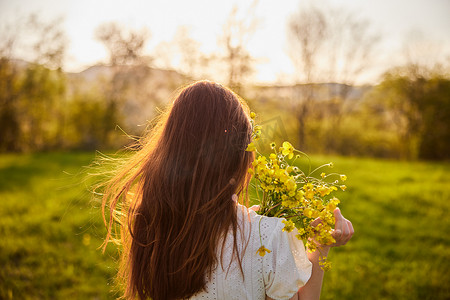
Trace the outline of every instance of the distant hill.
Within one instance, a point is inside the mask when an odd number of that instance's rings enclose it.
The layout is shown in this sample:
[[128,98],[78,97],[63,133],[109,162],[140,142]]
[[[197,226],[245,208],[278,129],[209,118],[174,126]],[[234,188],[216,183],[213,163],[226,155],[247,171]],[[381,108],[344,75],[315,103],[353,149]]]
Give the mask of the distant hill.
[[[80,72],[65,72],[70,84],[90,85],[94,83],[110,79],[118,71],[125,73],[132,77],[139,77],[142,81],[142,77],[145,77],[145,82],[149,86],[142,87],[138,87],[146,89],[150,88],[168,90],[168,95],[170,95],[179,87],[194,81],[194,79],[186,76],[174,70],[168,70],[144,66],[135,67],[129,66],[122,66],[114,67],[103,64],[98,64],[89,67]],[[272,85],[250,85],[245,88],[245,95],[249,96],[260,101],[264,102],[270,99],[282,99],[298,97],[310,85],[306,84],[286,85]],[[359,86],[351,86],[339,83],[319,83],[311,85],[315,86],[313,99],[317,100],[321,100],[339,97],[344,93],[347,100],[360,100],[364,94],[373,87],[369,85]],[[13,59],[14,64],[20,69],[25,69],[30,63],[20,59]],[[168,100],[159,99],[163,102],[170,101]]]
[[[339,83],[319,83],[312,85],[316,86],[314,98],[318,100],[327,98],[328,99],[340,96],[345,93],[348,100],[358,100],[373,87],[369,85],[359,86],[351,86]],[[255,86],[251,85],[246,88],[246,93],[254,94],[260,94],[264,98],[270,97],[275,98],[293,97],[297,93],[301,93],[309,84],[297,84],[295,85],[259,85]],[[177,83],[182,85],[195,80],[173,70],[167,70],[149,67],[146,66],[147,71],[152,80],[157,82],[157,86],[161,87],[166,84],[172,86]],[[66,73],[70,78],[83,79],[88,82],[92,82],[101,78],[111,77],[114,72],[113,67],[106,65],[94,65],[78,73]],[[131,68],[126,66],[120,68]],[[175,89],[179,87],[175,85]]]
[[92,81],[98,79],[102,77],[106,77],[111,76],[113,71],[111,67],[106,65],[93,65],[95,66],[91,66],[81,72],[75,73],[70,72],[66,75],[70,78],[80,79],[81,78],[87,81]]
[[135,128],[137,124],[144,125],[156,115],[157,109],[161,109],[171,98],[174,90],[192,81],[191,79],[173,70],[164,70],[150,67],[145,65],[129,66],[121,66],[95,65],[77,73],[67,73],[69,88],[69,92],[76,92],[83,91],[88,93],[94,89],[98,90],[100,94],[115,95],[120,98],[120,113],[124,116],[127,127]]
[[335,83],[321,83],[319,84],[307,84],[285,85],[274,85],[256,86],[252,89],[251,94],[253,98],[258,98],[262,101],[270,99],[293,99],[301,97],[308,91],[311,86],[313,91],[312,98],[317,101],[333,99],[333,98],[344,97],[348,100],[360,100],[366,92],[373,88],[369,85],[361,86],[350,86],[345,84]]
[[[80,72],[76,73],[71,72],[67,73],[69,78],[82,78],[87,81],[91,81],[96,80],[102,78],[106,78],[113,75],[117,70],[133,70],[134,66],[120,66],[114,67],[107,65],[101,64],[91,66],[84,70]],[[173,70],[166,70],[154,68],[147,66],[139,66],[139,70],[145,69],[149,76],[155,77],[153,79],[168,80],[178,82],[185,82],[189,80],[187,77]]]
[[109,80],[113,76],[119,74],[123,75],[125,74],[131,77],[138,78],[141,80],[146,79],[151,79],[153,86],[157,85],[160,89],[167,85],[172,86],[182,85],[191,81],[189,78],[173,70],[166,70],[154,68],[145,65],[133,66],[114,66],[116,67],[100,64],[89,67],[79,73],[67,73],[68,79],[79,81],[81,80],[87,83],[90,83],[103,80]]
[[[80,72],[67,72],[68,93],[84,93],[88,94],[95,90],[98,94],[111,95],[120,89],[121,107],[121,113],[126,117],[126,122],[131,126],[138,124],[144,124],[155,116],[158,109],[166,105],[172,98],[175,90],[195,80],[176,71],[153,68],[145,65],[131,66],[113,66],[98,64],[87,68]],[[345,98],[350,101],[356,101],[362,98],[365,93],[373,87],[369,86],[353,86],[337,83],[322,83],[310,85],[301,84],[293,85],[252,85],[246,86],[243,95],[255,103],[273,102],[283,106],[287,103],[295,103],[309,87],[314,86],[313,99],[317,101],[328,100],[339,97],[345,94]],[[24,70],[29,66],[28,62],[21,60],[14,60],[14,64],[20,69]]]

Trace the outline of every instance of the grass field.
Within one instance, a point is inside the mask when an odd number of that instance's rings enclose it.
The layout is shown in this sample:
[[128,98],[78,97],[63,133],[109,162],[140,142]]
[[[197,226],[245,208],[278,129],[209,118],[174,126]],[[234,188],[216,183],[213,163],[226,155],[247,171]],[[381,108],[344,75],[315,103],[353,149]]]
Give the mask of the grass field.
[[[325,275],[322,299],[450,299],[450,220],[449,216],[450,200],[450,163],[384,161],[369,159],[314,156],[314,163],[334,162],[336,171],[347,174],[347,192],[341,194],[341,208],[345,216],[352,220],[356,232],[351,242],[344,247],[331,250],[330,258],[334,268]],[[98,203],[92,201],[89,191],[89,183],[84,176],[86,170],[82,167],[89,164],[94,157],[92,153],[53,153],[29,155],[0,155],[0,299],[115,299],[111,289],[116,266],[115,259],[116,253],[112,246],[104,255],[97,248],[101,245],[105,232]]]

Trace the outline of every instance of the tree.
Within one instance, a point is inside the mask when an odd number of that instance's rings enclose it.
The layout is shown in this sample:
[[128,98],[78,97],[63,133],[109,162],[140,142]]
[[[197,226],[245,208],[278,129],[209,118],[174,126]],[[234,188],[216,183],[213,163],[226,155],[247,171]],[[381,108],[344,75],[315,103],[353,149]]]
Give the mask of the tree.
[[31,60],[35,63],[39,64],[51,69],[61,70],[64,62],[67,44],[67,39],[65,33],[61,27],[63,19],[59,18],[46,22],[40,20],[36,14],[32,14],[29,18],[27,26],[29,32],[35,37],[33,42],[30,45],[33,52],[34,59]]
[[[409,159],[450,159],[450,127],[448,123],[450,116],[450,79],[445,74],[435,73],[431,71],[411,72],[416,67],[406,66],[401,68],[396,68],[386,73],[383,80],[374,90],[371,97],[377,103],[382,105],[382,111],[385,116],[386,122],[392,124],[391,129],[397,133],[402,158]],[[426,77],[418,74],[430,74]]]
[[[179,26],[171,41],[162,42],[158,44],[154,52],[155,59],[159,67],[167,70],[175,70],[192,80],[211,77],[209,65],[215,58],[214,56],[203,53],[200,49],[201,44],[191,36],[190,28],[186,26]],[[178,86],[174,86],[176,89]]]
[[12,26],[5,26],[2,31],[0,47],[0,131],[0,151],[17,151],[19,147],[17,138],[20,133],[20,125],[17,114],[18,110],[17,103],[18,93],[19,71],[16,65],[13,63],[12,58],[17,36],[17,28]]
[[34,13],[30,17],[27,23],[27,31],[34,37],[29,45],[32,51],[34,58],[25,71],[23,83],[21,87],[22,109],[23,115],[21,116],[22,124],[22,135],[24,140],[24,144],[28,146],[30,150],[45,150],[54,148],[58,148],[63,144],[64,112],[65,91],[66,87],[65,75],[62,70],[66,49],[67,40],[65,36],[65,33],[61,27],[63,19],[59,18],[48,22],[41,21]]
[[422,114],[421,138],[418,150],[418,157],[422,159],[450,159],[450,127],[449,123],[450,117],[450,79],[439,76],[433,76],[427,83],[424,97],[419,107]]
[[[0,143],[0,150],[7,151],[22,151],[26,150],[33,151],[52,148],[60,144],[62,137],[61,133],[63,120],[63,107],[62,102],[65,92],[65,79],[62,70],[66,44],[64,32],[61,28],[61,18],[48,22],[41,22],[36,15],[30,15],[24,23],[20,23],[16,26],[10,26],[4,34],[0,48],[0,73],[2,85],[2,92],[0,96],[0,120],[2,137]],[[15,58],[21,54],[17,49],[26,49],[27,57],[33,62],[29,63]]]
[[30,64],[25,72],[23,81],[21,86],[19,119],[21,120],[21,139],[23,144],[24,150],[34,151],[39,150],[46,150],[58,148],[62,145],[62,131],[63,127],[62,120],[63,111],[64,107],[61,102],[65,99],[65,79],[63,74],[55,70],[51,70],[39,64]]
[[19,76],[17,68],[8,58],[2,56],[0,59],[0,134],[0,151],[18,151],[20,148],[18,137],[20,137],[20,124],[18,116],[18,112],[19,110],[17,101],[19,94]]
[[106,111],[103,122],[111,126],[104,126],[103,144],[110,144],[112,140],[112,132],[116,126],[121,124],[124,118],[121,114],[127,98],[130,94],[135,95],[140,92],[130,88],[139,86],[148,78],[150,70],[147,65],[151,59],[143,54],[144,48],[148,38],[149,34],[148,30],[144,28],[140,30],[127,29],[115,23],[107,23],[99,26],[96,30],[95,34],[97,38],[105,47],[109,53],[109,63],[112,68],[112,73],[104,86],[104,97],[106,100]]
[[295,110],[298,123],[298,142],[300,147],[306,149],[306,122],[311,112],[315,86],[311,85],[319,80],[318,76],[320,75],[316,66],[318,62],[319,57],[316,53],[324,46],[324,42],[326,35],[326,27],[327,25],[324,13],[314,7],[309,11],[301,11],[298,16],[292,17],[289,23],[288,33],[291,37],[291,46],[297,50],[292,52],[291,57],[294,63],[297,67],[306,84],[303,89],[300,89]]
[[239,93],[246,78],[252,71],[252,67],[253,59],[246,48],[248,43],[256,29],[257,20],[254,16],[255,7],[257,6],[259,0],[254,0],[241,18],[237,6],[234,6],[229,15],[224,25],[222,34],[219,38],[219,44],[222,48],[224,52],[220,59],[225,64],[227,77],[227,85]]
[[117,24],[118,23],[104,23],[97,28],[95,32],[95,36],[105,47],[109,53],[109,62],[111,66],[124,65],[136,65],[144,62],[143,50],[149,36],[148,30],[144,28],[140,30],[127,30]]
[[299,126],[298,131],[298,140],[300,147],[305,148],[309,120],[314,113],[317,98],[320,93],[318,83],[342,83],[338,85],[329,85],[328,90],[328,99],[321,100],[331,100],[327,117],[331,134],[327,135],[327,148],[334,148],[340,124],[351,87],[355,84],[361,74],[367,67],[375,44],[378,39],[376,35],[370,33],[369,23],[360,20],[352,14],[342,10],[323,7],[319,8],[312,5],[300,7],[299,12],[291,16],[288,25],[288,33],[290,52],[290,56],[298,71],[298,82],[304,84],[296,89],[294,108],[295,108]]

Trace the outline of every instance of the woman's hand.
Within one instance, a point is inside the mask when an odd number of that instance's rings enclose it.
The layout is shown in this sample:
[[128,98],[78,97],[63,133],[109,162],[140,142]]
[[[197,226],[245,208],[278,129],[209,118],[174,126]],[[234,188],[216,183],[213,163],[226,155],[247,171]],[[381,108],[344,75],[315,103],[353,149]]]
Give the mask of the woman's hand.
[[[310,239],[318,246],[322,248],[336,247],[345,245],[351,238],[354,233],[354,230],[351,222],[345,218],[343,216],[339,208],[337,208],[333,211],[335,219],[335,228],[332,234],[333,238],[335,239],[335,243],[328,245],[320,245],[314,238]],[[310,224],[314,227],[321,223],[322,221],[319,217]]]
[[[332,235],[336,242],[330,245],[320,245],[320,247],[336,247],[345,245],[352,237],[354,233],[354,230],[351,222],[344,217],[341,212],[339,208],[337,208],[333,211],[335,219],[335,228]],[[260,205],[254,205],[248,209],[255,211],[257,211],[260,209]],[[321,221],[320,217],[312,222],[312,226],[317,226]]]
[[336,247],[344,245],[351,239],[354,233],[354,230],[351,222],[345,218],[344,217],[341,213],[340,209],[336,208],[334,211],[335,221],[335,227],[334,231],[332,235],[336,241],[334,244],[330,245],[332,247]]

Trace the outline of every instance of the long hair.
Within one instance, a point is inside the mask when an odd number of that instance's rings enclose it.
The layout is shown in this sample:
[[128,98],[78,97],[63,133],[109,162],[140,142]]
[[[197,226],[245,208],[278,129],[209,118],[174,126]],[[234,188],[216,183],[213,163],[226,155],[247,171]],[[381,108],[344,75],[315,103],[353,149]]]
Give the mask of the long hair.
[[161,119],[138,151],[109,183],[103,197],[104,219],[108,229],[105,245],[114,237],[115,220],[120,222],[120,235],[123,247],[119,275],[124,284],[124,296],[128,299],[187,299],[205,288],[207,276],[217,267],[224,267],[221,261],[226,233],[233,232],[233,257],[238,260],[242,273],[241,254],[236,241],[238,230],[236,204],[232,199],[233,193],[241,196],[248,185],[249,177],[247,171],[253,159],[253,153],[244,151],[251,139],[251,126],[248,107],[236,94],[221,85],[207,81],[200,81],[182,89],[167,112]]

